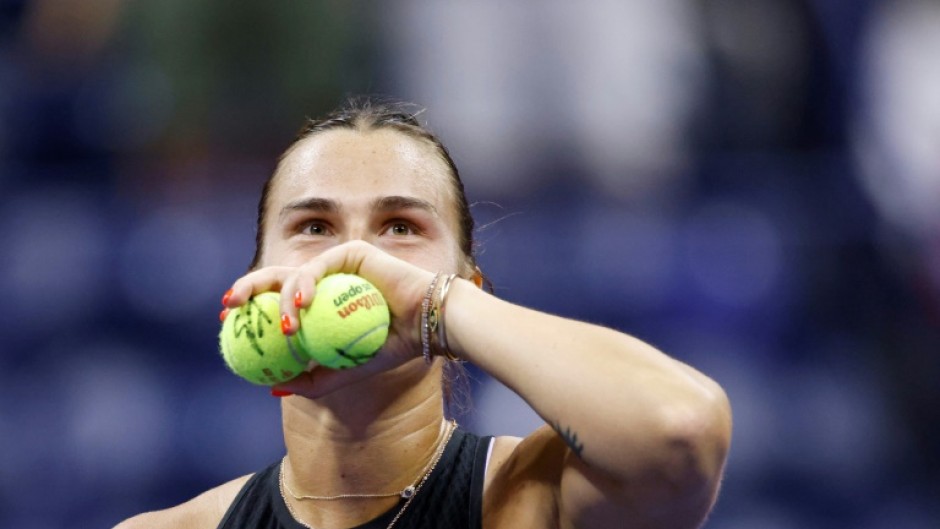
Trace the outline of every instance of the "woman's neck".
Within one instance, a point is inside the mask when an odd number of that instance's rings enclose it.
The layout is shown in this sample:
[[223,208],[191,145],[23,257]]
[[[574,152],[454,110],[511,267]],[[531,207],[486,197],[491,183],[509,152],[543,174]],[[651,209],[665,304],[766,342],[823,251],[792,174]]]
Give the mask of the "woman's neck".
[[299,397],[285,397],[282,407],[285,442],[288,454],[285,463],[284,479],[294,494],[307,496],[323,496],[377,494],[399,491],[415,482],[432,458],[442,439],[443,421],[440,369],[436,366],[431,369],[407,364],[396,369],[354,384],[315,401]]

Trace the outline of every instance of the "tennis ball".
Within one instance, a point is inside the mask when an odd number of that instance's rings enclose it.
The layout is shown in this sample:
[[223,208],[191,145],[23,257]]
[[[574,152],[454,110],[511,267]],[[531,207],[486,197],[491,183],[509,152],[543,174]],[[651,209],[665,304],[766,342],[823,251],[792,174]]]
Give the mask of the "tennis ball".
[[219,337],[221,354],[229,368],[236,374],[253,383],[261,385],[273,385],[292,379],[307,369],[310,359],[297,336],[285,336],[280,329],[280,317],[279,294],[270,292],[256,295],[243,305],[231,310],[223,322]]
[[310,307],[300,312],[300,327],[297,335],[310,357],[319,364],[334,369],[343,369],[360,365],[371,359],[386,341],[390,322],[390,313],[385,299],[376,287],[362,277],[350,274],[334,274],[323,278],[318,282],[314,299]]

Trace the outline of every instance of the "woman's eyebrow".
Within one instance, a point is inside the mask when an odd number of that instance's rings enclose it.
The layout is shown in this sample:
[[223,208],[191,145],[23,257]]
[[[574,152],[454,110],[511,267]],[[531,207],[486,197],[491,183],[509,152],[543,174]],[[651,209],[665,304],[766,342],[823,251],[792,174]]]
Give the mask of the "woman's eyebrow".
[[[410,209],[422,210],[437,215],[437,210],[434,205],[427,201],[416,197],[394,195],[379,197],[372,201],[371,210],[378,212],[385,212]],[[297,211],[316,212],[327,214],[338,213],[341,209],[340,203],[332,199],[317,197],[306,197],[289,203],[280,210],[279,217],[281,219]]]
[[339,205],[335,200],[317,197],[308,197],[287,204],[279,213],[279,218],[282,219],[288,215],[296,211],[309,211],[325,213],[336,213],[340,209]]
[[428,201],[414,197],[393,195],[394,196],[386,196],[375,199],[372,204],[373,211],[380,211],[384,212],[397,210],[410,209],[417,209],[426,211],[435,215],[438,213],[436,207]]

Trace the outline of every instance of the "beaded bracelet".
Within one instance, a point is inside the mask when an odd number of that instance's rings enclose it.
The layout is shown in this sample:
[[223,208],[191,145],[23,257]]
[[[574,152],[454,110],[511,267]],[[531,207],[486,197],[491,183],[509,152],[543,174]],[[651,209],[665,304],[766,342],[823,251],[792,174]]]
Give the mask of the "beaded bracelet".
[[434,277],[430,283],[422,303],[421,324],[422,357],[429,366],[432,362],[430,350],[431,320],[433,318],[435,328],[437,325],[437,314],[432,314],[432,298],[438,282],[442,275],[442,272],[438,272]]

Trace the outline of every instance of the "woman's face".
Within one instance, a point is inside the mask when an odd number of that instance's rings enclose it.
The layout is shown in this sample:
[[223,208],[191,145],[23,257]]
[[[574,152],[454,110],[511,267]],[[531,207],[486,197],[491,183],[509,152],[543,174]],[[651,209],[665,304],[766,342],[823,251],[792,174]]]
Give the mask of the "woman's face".
[[430,144],[391,129],[364,131],[336,129],[313,135],[295,144],[279,165],[269,197],[265,222],[261,265],[297,266],[333,246],[352,240],[361,239],[390,254],[430,271],[458,272],[460,264],[466,261],[459,248],[457,237],[459,230],[454,198],[447,167]]

